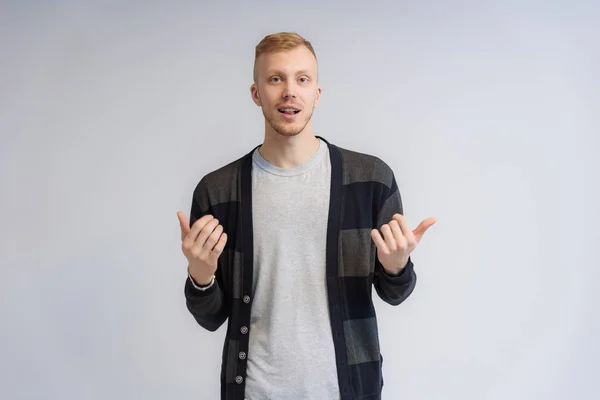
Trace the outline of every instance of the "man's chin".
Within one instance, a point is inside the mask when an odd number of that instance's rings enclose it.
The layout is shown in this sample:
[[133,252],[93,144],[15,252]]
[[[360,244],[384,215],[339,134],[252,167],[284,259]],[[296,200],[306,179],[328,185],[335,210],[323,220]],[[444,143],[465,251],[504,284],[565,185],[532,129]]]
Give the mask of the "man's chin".
[[289,136],[287,137],[295,136],[301,133],[303,131],[298,129],[293,130],[287,129],[275,129],[275,131],[279,134],[283,136]]
[[303,131],[307,124],[300,125],[298,124],[275,124],[271,126],[275,132],[283,136],[289,136],[287,137],[295,136],[299,134]]
[[306,127],[310,121],[312,114],[312,112],[308,120],[296,121],[282,121],[277,114],[277,116],[271,116],[271,118],[267,118],[267,115],[263,113],[267,122],[270,126],[277,134],[288,137],[296,136],[302,132],[303,132]]

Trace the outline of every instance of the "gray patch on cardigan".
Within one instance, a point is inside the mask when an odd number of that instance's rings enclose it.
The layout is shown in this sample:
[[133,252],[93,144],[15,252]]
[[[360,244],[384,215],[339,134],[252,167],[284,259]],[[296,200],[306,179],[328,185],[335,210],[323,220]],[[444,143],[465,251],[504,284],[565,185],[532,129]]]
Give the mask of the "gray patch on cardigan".
[[349,365],[354,365],[366,362],[377,361],[380,359],[380,351],[377,326],[376,317],[371,318],[350,320],[344,321],[344,329],[346,341],[346,345]]
[[389,165],[384,162],[383,160],[376,156],[338,147],[342,160],[343,158],[342,184],[346,185],[359,182],[378,182],[384,184],[389,188],[392,184],[393,176],[393,172]]
[[[340,261],[338,264],[338,276],[343,277],[348,277],[367,276],[374,271],[376,251],[375,253],[376,246],[371,237],[371,228],[366,228],[362,229],[348,229],[340,231],[339,245],[340,249],[339,253]],[[372,251],[364,251],[369,248]]]

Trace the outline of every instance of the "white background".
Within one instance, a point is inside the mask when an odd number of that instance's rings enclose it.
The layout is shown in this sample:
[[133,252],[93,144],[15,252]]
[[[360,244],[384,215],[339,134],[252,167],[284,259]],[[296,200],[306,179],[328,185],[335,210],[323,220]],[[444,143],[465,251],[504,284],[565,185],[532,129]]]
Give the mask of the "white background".
[[213,334],[200,328],[186,309],[182,291],[186,272],[176,211],[189,212],[193,188],[204,174],[243,155],[264,140],[263,116],[250,97],[254,46],[269,32],[296,31],[312,42],[319,58],[322,100],[314,115],[315,132],[338,146],[379,156],[393,168],[404,199],[405,213],[414,226],[431,215],[439,218],[413,255],[420,281],[411,298],[397,308],[377,300],[385,378],[384,399],[471,399],[475,400],[598,399],[600,315],[598,233],[600,122],[599,3],[558,1],[484,2],[479,1],[311,2],[174,3],[126,2],[3,2],[0,8],[0,399],[217,399],[224,326]]

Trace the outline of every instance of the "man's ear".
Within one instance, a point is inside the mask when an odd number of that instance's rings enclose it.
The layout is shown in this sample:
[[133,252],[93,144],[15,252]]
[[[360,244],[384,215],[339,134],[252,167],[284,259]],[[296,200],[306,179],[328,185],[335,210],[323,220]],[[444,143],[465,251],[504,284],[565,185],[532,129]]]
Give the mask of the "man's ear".
[[260,94],[259,94],[257,85],[255,84],[257,83],[253,83],[250,88],[252,99],[255,103],[257,106],[261,106]]
[[321,87],[318,87],[315,98],[314,107],[315,108],[316,108],[319,102],[321,95],[322,90]]

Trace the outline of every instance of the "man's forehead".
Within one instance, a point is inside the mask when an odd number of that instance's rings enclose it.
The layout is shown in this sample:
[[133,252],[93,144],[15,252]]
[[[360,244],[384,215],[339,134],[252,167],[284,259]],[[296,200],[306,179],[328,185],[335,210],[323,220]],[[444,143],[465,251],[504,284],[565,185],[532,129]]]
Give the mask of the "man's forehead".
[[305,73],[309,74],[314,73],[318,70],[316,60],[308,58],[309,59],[300,59],[293,57],[288,58],[286,57],[266,57],[261,63],[263,70],[270,73],[287,73],[292,74]]
[[309,69],[316,67],[317,62],[315,57],[308,49],[302,48],[298,48],[292,50],[271,52],[263,54],[259,57],[259,62],[262,62],[268,69],[272,64],[283,65],[293,65],[298,67],[296,68]]

